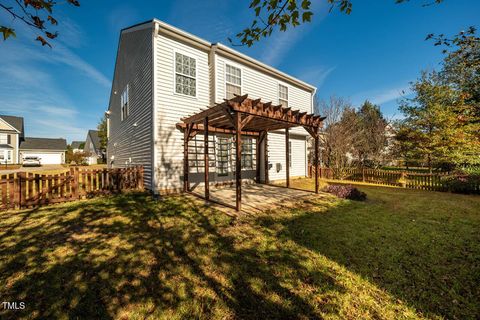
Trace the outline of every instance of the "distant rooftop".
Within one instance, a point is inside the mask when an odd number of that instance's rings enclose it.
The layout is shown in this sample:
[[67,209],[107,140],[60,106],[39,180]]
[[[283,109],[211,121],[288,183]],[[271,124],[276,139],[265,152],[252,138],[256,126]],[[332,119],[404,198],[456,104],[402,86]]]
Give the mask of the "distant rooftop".
[[23,117],[12,116],[4,115],[0,115],[0,118],[19,131],[19,132],[23,133],[24,127],[24,121]]
[[72,141],[71,145],[72,149],[82,149],[85,142],[83,141]]
[[20,143],[20,149],[23,150],[66,150],[67,148],[67,143],[65,139],[61,138],[56,139],[46,138],[38,138],[26,137],[25,140]]

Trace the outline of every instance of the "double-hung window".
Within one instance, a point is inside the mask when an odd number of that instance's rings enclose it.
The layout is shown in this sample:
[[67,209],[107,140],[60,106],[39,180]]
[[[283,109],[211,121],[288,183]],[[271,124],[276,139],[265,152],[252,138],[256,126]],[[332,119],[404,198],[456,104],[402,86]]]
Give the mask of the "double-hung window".
[[288,87],[281,84],[279,84],[279,90],[278,94],[279,98],[279,104],[286,108],[288,107]]
[[225,76],[226,84],[226,98],[229,99],[234,98],[236,94],[237,95],[241,95],[242,78],[241,73],[241,69],[230,65],[226,64],[226,72]]
[[253,169],[253,147],[252,138],[243,138],[242,141],[242,145],[241,164],[241,168],[244,169]]
[[125,120],[128,117],[129,113],[129,86],[127,83],[127,85],[124,89],[121,96],[121,121]]
[[4,133],[0,133],[0,144],[9,144],[9,135]]
[[194,97],[196,97],[196,60],[183,54],[176,52],[175,55],[175,91],[176,93]]

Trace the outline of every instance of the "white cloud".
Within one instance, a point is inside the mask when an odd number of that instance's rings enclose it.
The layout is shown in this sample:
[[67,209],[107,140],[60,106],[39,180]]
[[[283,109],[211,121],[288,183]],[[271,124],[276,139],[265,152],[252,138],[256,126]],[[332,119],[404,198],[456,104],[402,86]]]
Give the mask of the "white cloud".
[[283,58],[288,52],[295,44],[305,33],[305,32],[301,30],[305,27],[299,27],[295,28],[291,28],[284,32],[278,32],[272,35],[270,39],[263,40],[267,42],[263,51],[264,53],[260,58],[260,60],[269,65],[275,66],[279,64]]
[[310,67],[310,69],[304,72],[300,72],[297,76],[299,79],[311,84],[315,85],[319,89],[323,84],[328,76],[337,68],[335,67],[325,68],[321,66],[317,66],[319,67]]
[[328,14],[328,6],[325,1],[314,1],[311,8],[313,13],[312,22],[306,23],[296,27],[289,26],[286,32],[282,32],[276,29],[270,38],[263,40],[266,44],[263,50],[264,54],[261,56],[260,60],[267,64],[274,66],[278,65],[289,51],[302,38],[315,26],[325,19]]
[[0,75],[0,113],[25,117],[25,130],[27,136],[54,137],[63,137],[69,139],[84,139],[88,128],[81,125],[91,120],[85,120],[88,115],[79,118],[78,100],[70,98],[75,92],[67,92],[63,85],[59,81],[58,69],[63,69],[73,74],[72,79],[84,78],[85,83],[96,83],[108,90],[111,81],[92,65],[75,53],[71,47],[78,47],[84,45],[83,36],[80,29],[73,21],[63,20],[67,27],[58,39],[52,41],[53,48],[43,47],[34,40],[36,36],[32,30],[16,23],[17,38],[9,39],[2,44],[2,71]]
[[378,89],[368,91],[358,94],[354,95],[352,99],[355,104],[360,104],[367,100],[375,104],[379,105],[383,104],[400,99],[411,94],[411,91],[409,85],[403,85],[397,86],[378,90]]
[[386,91],[379,92],[372,97],[370,99],[371,102],[375,104],[381,104],[400,99],[401,98],[409,94],[410,94],[410,90],[408,86],[401,86],[403,87],[399,87],[385,90]]

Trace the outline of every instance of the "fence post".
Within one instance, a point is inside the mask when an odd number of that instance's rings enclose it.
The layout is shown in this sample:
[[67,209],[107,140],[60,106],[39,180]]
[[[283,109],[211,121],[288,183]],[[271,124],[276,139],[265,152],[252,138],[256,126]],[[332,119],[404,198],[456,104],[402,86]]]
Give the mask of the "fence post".
[[75,198],[79,198],[79,192],[78,188],[79,180],[79,175],[78,168],[73,167],[75,168],[70,168],[70,173],[72,177],[73,175],[72,192],[72,197]]
[[139,176],[138,187],[140,190],[144,190],[144,168],[142,165],[139,169]]
[[22,179],[25,179],[26,175],[25,176],[25,172],[18,172],[17,176],[18,180],[18,188],[17,192],[18,198],[18,206],[20,210],[22,207],[22,205],[25,200],[24,198],[25,196],[24,192],[25,188],[23,187],[22,186]]

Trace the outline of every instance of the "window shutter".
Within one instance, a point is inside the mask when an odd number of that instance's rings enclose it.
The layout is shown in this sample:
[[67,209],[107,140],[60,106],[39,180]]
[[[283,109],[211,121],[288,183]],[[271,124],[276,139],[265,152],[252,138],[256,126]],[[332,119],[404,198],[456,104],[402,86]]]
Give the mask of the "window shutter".
[[11,136],[9,133],[7,136],[7,144],[11,144]]

